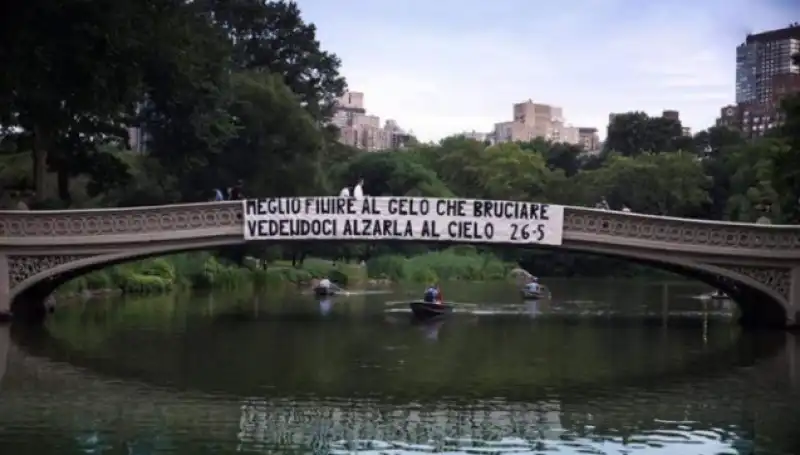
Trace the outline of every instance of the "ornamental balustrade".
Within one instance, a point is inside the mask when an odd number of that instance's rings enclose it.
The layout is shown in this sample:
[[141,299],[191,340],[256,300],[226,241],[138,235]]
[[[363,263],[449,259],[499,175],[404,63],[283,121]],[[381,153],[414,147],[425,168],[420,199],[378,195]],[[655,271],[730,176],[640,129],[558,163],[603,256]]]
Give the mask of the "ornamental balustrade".
[[[146,207],[60,211],[0,211],[0,296],[0,310],[18,295],[21,291],[69,270],[156,254],[243,243],[244,209],[241,201],[228,201]],[[564,211],[563,244],[559,248],[620,256],[681,269],[699,273],[698,277],[728,290],[739,287],[757,289],[779,305],[793,324],[795,309],[800,309],[800,227],[726,222],[654,216],[626,212],[567,206]]]

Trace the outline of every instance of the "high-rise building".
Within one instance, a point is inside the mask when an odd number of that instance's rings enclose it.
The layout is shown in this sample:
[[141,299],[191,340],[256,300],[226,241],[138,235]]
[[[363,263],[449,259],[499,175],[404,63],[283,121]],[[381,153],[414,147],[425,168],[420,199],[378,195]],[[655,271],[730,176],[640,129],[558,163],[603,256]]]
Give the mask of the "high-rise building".
[[756,103],[761,104],[769,102],[773,95],[773,77],[786,74],[800,74],[800,66],[795,63],[792,58],[795,54],[800,53],[800,24],[795,23],[786,28],[748,35],[743,43],[736,48],[736,103]]
[[800,93],[800,66],[793,57],[800,53],[800,24],[794,23],[785,28],[746,36],[745,42],[736,48],[736,104],[722,107],[716,124],[737,130],[746,138],[760,137],[783,121],[780,105],[783,99],[790,95]]

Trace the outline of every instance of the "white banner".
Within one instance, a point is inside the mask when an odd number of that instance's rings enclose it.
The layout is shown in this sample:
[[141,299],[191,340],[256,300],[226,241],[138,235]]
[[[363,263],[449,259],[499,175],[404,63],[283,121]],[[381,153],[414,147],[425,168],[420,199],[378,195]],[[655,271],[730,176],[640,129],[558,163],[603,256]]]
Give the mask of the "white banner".
[[564,206],[531,202],[398,197],[367,197],[362,200],[338,197],[298,197],[290,198],[251,199],[244,201],[244,236],[246,240],[384,240],[445,241],[467,243],[500,243],[562,245]]

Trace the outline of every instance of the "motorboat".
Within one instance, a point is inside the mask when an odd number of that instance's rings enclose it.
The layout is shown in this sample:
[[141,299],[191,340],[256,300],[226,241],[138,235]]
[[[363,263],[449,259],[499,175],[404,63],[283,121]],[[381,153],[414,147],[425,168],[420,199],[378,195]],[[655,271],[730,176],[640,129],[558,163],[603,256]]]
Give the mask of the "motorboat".
[[415,317],[421,319],[426,319],[441,316],[452,313],[453,307],[447,304],[418,300],[416,301],[409,302],[410,309]]

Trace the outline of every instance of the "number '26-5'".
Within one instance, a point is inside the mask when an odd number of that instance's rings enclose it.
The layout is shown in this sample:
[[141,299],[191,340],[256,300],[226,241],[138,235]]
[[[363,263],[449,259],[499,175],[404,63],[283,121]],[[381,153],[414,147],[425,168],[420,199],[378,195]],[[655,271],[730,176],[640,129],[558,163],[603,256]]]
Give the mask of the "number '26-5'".
[[512,230],[510,240],[515,241],[521,240],[526,241],[539,242],[544,239],[545,235],[544,225],[542,224],[535,225],[525,224],[520,224],[512,223],[511,228]]

